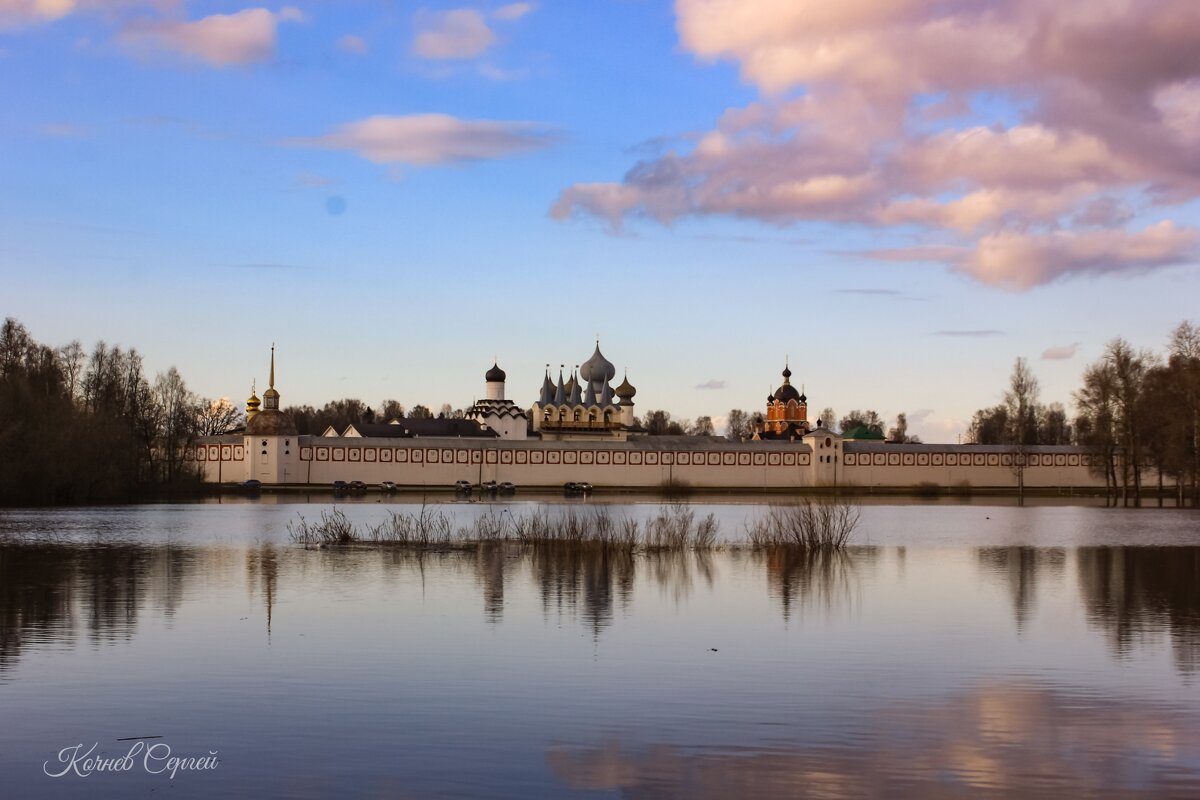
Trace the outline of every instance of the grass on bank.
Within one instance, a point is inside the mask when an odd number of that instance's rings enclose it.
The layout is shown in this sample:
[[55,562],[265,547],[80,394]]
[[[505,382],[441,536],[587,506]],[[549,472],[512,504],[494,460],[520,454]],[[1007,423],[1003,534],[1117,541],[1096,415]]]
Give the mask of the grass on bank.
[[847,545],[859,519],[858,506],[836,498],[821,497],[789,505],[772,505],[764,516],[747,523],[748,542],[719,542],[719,523],[711,513],[697,519],[696,512],[684,505],[663,506],[649,521],[614,515],[607,507],[554,509],[546,508],[516,514],[507,509],[489,511],[467,526],[455,528],[452,517],[442,510],[424,505],[416,512],[388,511],[388,518],[379,524],[358,526],[339,509],[321,512],[319,520],[309,521],[302,515],[287,524],[290,540],[310,548],[351,545],[392,546],[419,549],[464,549],[487,543],[506,542],[534,548],[565,548],[631,552],[711,551],[723,547],[766,548],[784,546],[817,549],[841,549]]

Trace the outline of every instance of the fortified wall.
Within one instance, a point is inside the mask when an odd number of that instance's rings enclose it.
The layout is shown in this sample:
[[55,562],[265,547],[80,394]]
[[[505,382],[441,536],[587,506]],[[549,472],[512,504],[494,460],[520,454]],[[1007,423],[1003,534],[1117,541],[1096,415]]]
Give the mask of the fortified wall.
[[[509,481],[522,488],[556,488],[569,481],[587,481],[597,487],[652,489],[683,481],[697,489],[725,490],[798,489],[809,487],[909,488],[925,483],[945,487],[1016,489],[1022,478],[1026,488],[1067,489],[1104,488],[1103,478],[1090,473],[1090,454],[1077,447],[1032,447],[1021,450],[1001,446],[897,444],[849,441],[819,429],[797,441],[759,441],[736,443],[705,437],[646,437],[626,442],[509,441],[428,437],[395,441],[365,438],[298,436],[271,445],[270,439],[236,436],[214,437],[188,451],[208,482],[234,482],[256,477],[264,483],[328,485],[337,480],[378,484],[386,480],[408,488],[448,488],[460,479],[473,483]],[[252,464],[265,450],[272,463]]]
[[300,435],[289,416],[281,411],[272,346],[269,386],[261,402],[252,394],[248,401],[245,433],[204,438],[184,454],[209,482],[230,483],[253,479],[269,485],[331,485],[334,481],[391,482],[406,488],[448,488],[457,483],[510,482],[526,489],[561,487],[566,482],[588,482],[599,488],[654,489],[683,483],[700,490],[781,490],[839,486],[907,490],[924,484],[947,488],[1014,489],[1104,489],[1104,479],[1090,470],[1092,456],[1082,448],[1053,446],[1024,447],[888,443],[852,433],[846,438],[807,418],[807,396],[790,382],[791,370],[785,365],[782,385],[767,398],[767,412],[750,442],[731,442],[717,437],[649,436],[636,424],[633,409],[634,388],[626,379],[614,389],[615,367],[603,357],[597,341],[595,352],[565,379],[562,368],[555,384],[547,367],[539,398],[528,415],[505,395],[505,372],[495,365],[485,373],[485,399],[472,406],[464,420],[394,420],[389,424],[351,426],[340,434],[330,429],[322,436]]

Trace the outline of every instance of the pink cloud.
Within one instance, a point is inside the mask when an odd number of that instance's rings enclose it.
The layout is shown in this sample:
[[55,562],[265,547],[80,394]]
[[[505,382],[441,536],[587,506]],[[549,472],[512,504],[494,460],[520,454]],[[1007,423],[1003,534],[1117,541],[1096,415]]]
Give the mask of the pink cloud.
[[263,61],[275,55],[278,23],[286,21],[303,21],[305,17],[301,11],[292,7],[286,7],[277,13],[263,8],[246,9],[232,14],[216,14],[189,22],[140,22],[129,25],[121,33],[121,40],[131,46],[151,46],[205,62],[212,66],[244,65]]
[[338,39],[336,44],[337,48],[343,52],[358,55],[366,54],[369,48],[367,43],[362,37],[351,34],[347,34],[342,36]]
[[111,14],[140,8],[161,11],[173,10],[179,6],[179,0],[0,0],[0,29],[26,26],[52,22],[82,11],[90,11]]
[[491,15],[496,19],[506,21],[513,21],[521,18],[534,11],[534,4],[527,2],[517,2],[498,7]]
[[386,164],[432,165],[494,159],[550,147],[557,140],[554,133],[536,123],[480,120],[465,120],[442,114],[419,114],[404,116],[377,116],[346,124],[321,137],[291,140],[294,145],[351,151],[372,162]]
[[[731,61],[762,94],[762,100],[723,112],[713,129],[656,158],[635,164],[620,181],[581,182],[565,189],[550,210],[553,217],[596,216],[617,230],[631,216],[668,223],[685,216],[728,215],[784,224],[816,220],[923,229],[932,241],[872,255],[901,260],[937,260],[991,285],[1023,289],[1069,276],[1146,270],[1190,260],[1196,232],[1174,222],[1136,225],[1137,209],[1165,209],[1200,199],[1200,3],[1190,0],[1058,0],[1051,15],[1041,0],[847,0],[834,4],[805,0],[675,0],[680,43],[703,61]],[[976,97],[1001,98],[1013,120],[997,125],[971,111]]]
[[77,5],[75,0],[0,0],[0,23],[12,26],[56,20],[68,15],[74,11]]
[[1059,231],[1043,234],[1031,234],[1014,231],[1005,231],[982,237],[975,250],[958,265],[959,269],[984,283],[1009,289],[1020,290],[1080,273],[1130,273],[1196,261],[1200,232],[1165,221],[1134,232],[1119,230],[1097,230],[1081,232]]
[[1049,347],[1041,354],[1041,359],[1046,360],[1065,360],[1073,358],[1078,353],[1079,343],[1078,342],[1068,345]]
[[486,52],[497,40],[495,33],[490,29],[482,13],[471,9],[459,9],[442,12],[434,12],[424,9],[418,11],[415,20],[417,32],[413,45],[413,52],[421,58],[437,60],[457,60],[474,58]]

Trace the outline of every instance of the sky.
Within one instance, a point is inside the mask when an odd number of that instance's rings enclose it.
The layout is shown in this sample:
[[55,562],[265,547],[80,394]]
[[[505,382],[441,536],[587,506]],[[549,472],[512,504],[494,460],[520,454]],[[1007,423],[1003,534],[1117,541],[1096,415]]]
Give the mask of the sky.
[[787,361],[815,416],[825,407],[908,414],[910,431],[931,442],[956,442],[975,410],[999,403],[1015,358],[1027,358],[1048,402],[1070,403],[1083,371],[1115,336],[1162,353],[1172,327],[1200,315],[1200,2],[1184,0],[612,0],[497,3],[324,0],[278,5],[192,0],[0,0],[0,313],[19,319],[40,342],[136,346],[150,375],[175,365],[197,394],[239,400],[265,385],[272,342],[283,404],[320,404],[341,397],[463,407],[484,394],[483,374],[498,358],[511,400],[531,406],[545,373],[586,361],[596,344],[637,389],[636,408],[722,421],[730,409],[762,410]]

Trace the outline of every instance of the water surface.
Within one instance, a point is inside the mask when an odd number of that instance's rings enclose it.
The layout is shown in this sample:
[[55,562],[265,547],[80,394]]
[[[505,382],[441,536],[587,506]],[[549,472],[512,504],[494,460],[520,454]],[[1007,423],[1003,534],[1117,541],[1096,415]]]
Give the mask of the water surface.
[[[305,550],[287,541],[286,522],[321,506],[243,503],[3,512],[0,520],[0,644],[0,794],[15,797],[133,797],[166,792],[185,797],[492,797],[1197,796],[1200,792],[1200,538],[1195,515],[1185,511],[967,505],[867,506],[854,548],[832,556],[738,550],[628,557],[490,546],[466,552],[414,554],[393,550]],[[51,779],[61,749],[79,744],[118,757],[149,735],[182,756],[218,752],[217,768],[167,775],[136,769]],[[694,509],[717,515],[728,539],[762,507],[712,503]],[[361,523],[382,519],[387,504],[358,503],[342,506]],[[506,506],[446,505],[463,522]],[[656,504],[609,505],[611,513],[649,516]]]

